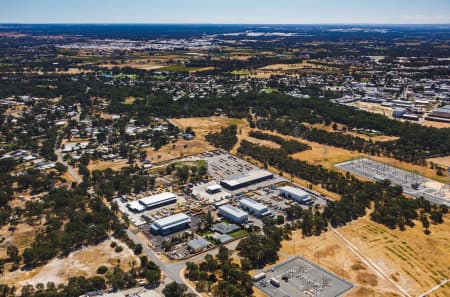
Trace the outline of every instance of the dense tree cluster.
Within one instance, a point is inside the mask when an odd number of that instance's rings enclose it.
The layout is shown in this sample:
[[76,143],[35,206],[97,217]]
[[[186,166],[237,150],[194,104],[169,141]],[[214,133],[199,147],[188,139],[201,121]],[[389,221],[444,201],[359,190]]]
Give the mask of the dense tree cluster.
[[278,259],[278,251],[281,246],[281,242],[283,238],[283,231],[281,228],[275,227],[273,222],[266,220],[263,229],[263,234],[258,234],[252,233],[246,238],[240,241],[237,248],[239,252],[240,256],[244,257],[248,262],[249,267],[253,269],[257,268],[261,268],[268,264],[275,263]]
[[282,150],[269,148],[253,144],[247,141],[243,141],[238,151],[241,155],[247,155],[263,163],[277,168],[281,171],[308,181],[312,184],[321,186],[329,191],[334,192],[341,195],[341,200],[334,202],[329,202],[323,213],[324,218],[334,226],[342,225],[364,215],[373,201],[375,206],[372,219],[391,228],[399,227],[402,230],[406,225],[413,226],[413,220],[418,217],[418,212],[431,213],[431,206],[419,199],[414,200],[406,198],[402,194],[402,188],[398,186],[392,186],[389,181],[373,183],[360,181],[349,174],[345,175],[319,166],[311,165],[303,161],[295,160]]
[[[148,116],[148,114],[179,116],[208,116],[220,110],[231,117],[245,118],[250,107],[259,119],[280,119],[289,120],[281,122],[288,124],[289,130],[284,129],[284,134],[293,135],[303,132],[313,139],[327,141],[341,147],[350,147],[356,150],[379,153],[409,162],[423,163],[426,158],[450,154],[450,128],[442,129],[427,127],[414,123],[396,121],[379,114],[375,114],[332,103],[328,100],[315,98],[299,100],[289,96],[275,93],[269,94],[250,93],[243,96],[234,97],[228,96],[203,100],[196,98],[190,99],[184,99],[174,102],[167,97],[149,98],[132,106],[116,105],[113,100],[112,105],[121,110],[125,108],[127,112]],[[328,125],[334,122],[346,125],[348,129],[356,128],[376,130],[386,135],[397,136],[398,140],[391,141],[374,144],[357,137],[312,129],[307,129],[301,126],[302,122],[313,123],[324,123]],[[158,105],[151,109],[147,106]]]
[[205,260],[199,264],[188,262],[187,264],[186,277],[190,280],[196,282],[196,290],[199,292],[212,292],[213,296],[228,297],[244,297],[251,296],[253,292],[252,285],[253,287],[252,279],[245,269],[239,265],[231,262],[230,256],[230,252],[226,247],[221,247],[218,254],[215,258],[209,254],[205,256]]
[[[273,120],[261,119],[256,122],[257,128],[268,130],[276,131],[282,134],[298,137],[323,144],[375,155],[383,155],[396,158],[403,161],[424,164],[426,158],[437,155],[445,154],[447,148],[438,141],[435,146],[431,146],[431,142],[430,137],[437,141],[438,134],[444,135],[445,131],[423,137],[417,136],[405,138],[405,136],[401,136],[398,140],[382,142],[374,142],[352,135],[335,132],[330,132],[320,129],[307,127],[297,121],[285,120]],[[427,133],[427,129],[416,129],[417,133]],[[416,133],[409,130],[408,133]],[[437,132],[433,130],[428,132]],[[422,144],[421,140],[425,141]]]
[[132,167],[127,167],[119,171],[114,171],[109,168],[102,171],[100,170],[93,170],[91,176],[91,181],[95,188],[96,193],[109,199],[110,199],[116,195],[123,195],[132,192],[137,193],[153,189],[155,182],[155,177],[142,172],[138,168]]
[[238,140],[237,135],[236,137],[237,131],[237,126],[235,125],[230,125],[229,127],[223,128],[222,128],[220,132],[216,133],[211,133],[206,136],[206,140],[211,143],[215,146],[224,149],[228,151],[232,149],[237,142]]
[[83,245],[96,244],[107,238],[113,224],[113,217],[108,208],[98,199],[86,199],[86,194],[78,190],[70,191],[63,189],[55,189],[45,196],[41,202],[28,202],[26,206],[26,215],[37,220],[41,219],[41,216],[45,215],[45,229],[37,233],[32,245],[23,251],[23,260],[25,265],[30,266],[35,266],[52,258],[59,254],[66,255],[72,251],[79,248]]

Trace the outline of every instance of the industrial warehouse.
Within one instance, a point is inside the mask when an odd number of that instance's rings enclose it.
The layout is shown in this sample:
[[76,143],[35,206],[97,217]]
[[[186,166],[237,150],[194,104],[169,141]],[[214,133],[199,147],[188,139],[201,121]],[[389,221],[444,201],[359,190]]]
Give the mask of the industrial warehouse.
[[251,199],[247,198],[242,198],[239,202],[241,208],[247,211],[251,214],[257,217],[262,217],[271,214],[271,213],[266,206]]
[[312,199],[310,198],[310,194],[305,191],[295,187],[289,186],[286,186],[279,188],[281,196],[291,199],[299,203],[304,204],[308,204],[312,202]]
[[251,185],[268,180],[273,178],[273,174],[267,171],[263,170],[254,170],[242,176],[230,179],[225,179],[221,181],[221,185],[225,188],[229,190],[236,190]]
[[[314,191],[310,193],[293,186],[282,187],[290,184],[285,178],[271,173],[232,155],[221,151],[189,156],[178,160],[181,163],[187,163],[204,162],[208,169],[209,178],[186,185],[174,190],[170,183],[166,183],[160,190],[166,189],[166,192],[159,193],[151,192],[123,195],[114,199],[120,209],[128,218],[132,224],[145,234],[154,249],[159,252],[163,252],[169,258],[173,260],[184,259],[222,243],[226,243],[246,236],[249,229],[263,227],[263,218],[267,217],[286,216],[285,209],[292,204],[291,200],[305,201],[309,199],[320,205],[325,205],[326,201],[319,197]],[[213,223],[209,226],[204,224],[204,218],[201,214],[206,210],[210,211]],[[235,188],[239,190],[230,190],[226,188]],[[303,207],[308,207],[307,203],[303,203]]]
[[136,201],[134,201],[127,203],[127,207],[131,210],[135,212],[142,212],[142,211],[151,209],[174,203],[177,201],[177,197],[175,194],[168,192],[158,194],[154,195],[145,197]]
[[218,214],[223,217],[232,222],[238,224],[245,224],[248,220],[248,214],[244,211],[228,204],[227,204],[218,208]]
[[174,215],[163,218],[156,221],[150,226],[150,232],[155,235],[161,234],[162,235],[167,235],[171,233],[176,232],[188,228],[191,221],[190,217],[183,213],[179,213]]

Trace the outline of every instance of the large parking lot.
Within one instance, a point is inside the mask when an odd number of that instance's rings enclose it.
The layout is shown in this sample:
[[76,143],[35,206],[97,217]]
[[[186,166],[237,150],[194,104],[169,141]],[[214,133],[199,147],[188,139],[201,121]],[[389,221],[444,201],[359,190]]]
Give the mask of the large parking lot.
[[447,185],[431,180],[416,173],[410,172],[382,163],[366,158],[361,158],[334,165],[337,166],[336,167],[371,180],[376,180],[389,179],[394,184],[402,186],[404,192],[417,198],[422,196],[426,199],[433,203],[440,204],[444,204],[450,207],[450,191]]
[[[252,171],[260,169],[254,165],[244,160],[230,154],[226,152],[218,152],[216,153],[205,153],[205,159],[208,164],[208,171],[212,179],[219,183],[221,180],[226,179],[234,178],[243,176]],[[229,191],[230,193],[235,194],[243,192],[251,191],[274,185],[281,182],[287,181],[282,177],[278,175],[274,174],[274,178],[245,187],[239,189],[234,191]]]
[[[267,276],[263,279],[258,281],[254,284],[270,297],[320,297],[333,297],[341,295],[353,288],[352,284],[312,263],[301,257],[297,257],[275,266],[264,271]],[[270,280],[273,278],[279,282],[279,286],[274,285]]]

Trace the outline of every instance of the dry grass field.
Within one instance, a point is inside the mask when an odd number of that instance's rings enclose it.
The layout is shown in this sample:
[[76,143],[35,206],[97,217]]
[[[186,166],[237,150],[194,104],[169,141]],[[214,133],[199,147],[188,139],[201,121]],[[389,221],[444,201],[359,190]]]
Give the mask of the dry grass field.
[[31,226],[27,224],[18,224],[14,231],[8,231],[9,225],[3,226],[0,230],[0,241],[3,237],[5,239],[0,244],[0,258],[6,258],[6,254],[7,248],[10,244],[16,246],[21,253],[27,247],[29,247],[33,241],[36,233],[40,227],[36,226]]
[[215,149],[215,148],[203,140],[190,140],[178,139],[175,143],[171,143],[164,146],[156,151],[152,148],[147,148],[147,159],[148,159],[155,163],[164,162],[177,158],[201,153]]
[[[446,177],[439,177],[434,170],[426,167],[400,161],[393,158],[371,156],[348,150],[292,137],[269,131],[265,131],[259,130],[265,133],[276,135],[286,139],[291,139],[298,140],[306,144],[310,145],[313,149],[293,154],[292,158],[304,161],[314,165],[321,165],[326,168],[336,170],[334,164],[361,157],[369,157],[375,160],[409,171],[414,171],[422,175],[440,182],[446,182]],[[186,129],[187,127],[191,127],[196,131],[198,140],[203,140],[208,133],[220,131],[221,128],[233,124],[238,125],[238,142],[235,147],[230,152],[236,154],[240,141],[244,139],[259,145],[263,145],[274,148],[279,145],[269,141],[265,141],[249,137],[250,130],[257,131],[260,129],[253,129],[249,127],[247,121],[238,119],[229,119],[225,117],[211,117],[209,118],[192,118],[172,119],[172,123],[182,129]],[[318,186],[314,186],[313,189],[334,199],[340,199],[339,195],[329,192]],[[372,140],[381,141],[386,141],[395,139],[395,138],[384,136],[372,137]],[[309,182],[296,178],[286,177],[303,186],[308,186]],[[330,130],[332,126],[326,127],[321,125],[313,127]],[[277,168],[269,168],[274,172],[278,172]],[[348,133],[354,133],[360,136],[360,133],[350,132]]]
[[268,78],[273,75],[295,75],[301,73],[324,73],[339,72],[339,69],[334,67],[312,63],[315,61],[303,61],[299,63],[283,64],[274,64],[265,66],[258,69],[252,74],[252,77],[261,78]]
[[99,266],[104,265],[111,267],[119,265],[125,271],[130,270],[132,265],[139,265],[139,258],[122,242],[115,240],[119,245],[123,247],[123,252],[117,253],[110,246],[112,240],[107,240],[95,246],[90,246],[78,251],[72,253],[68,256],[64,258],[56,258],[52,260],[45,265],[29,271],[24,271],[18,270],[11,272],[5,271],[2,277],[2,282],[19,287],[29,284],[35,285],[39,283],[46,283],[51,281],[56,284],[65,283],[68,278],[74,276],[81,276],[90,277],[96,275],[96,270]]
[[446,156],[444,157],[440,157],[427,159],[428,162],[432,162],[436,164],[445,168],[445,167],[450,168],[450,156]]
[[346,135],[352,135],[352,136],[361,138],[365,140],[371,140],[375,142],[380,142],[391,141],[399,139],[399,137],[393,136],[382,135],[376,136],[370,136],[365,134],[359,133],[352,131],[344,131],[342,130],[345,126],[341,124],[336,123],[337,127],[340,131],[334,131],[332,127],[332,125],[326,126],[322,123],[314,124],[309,124],[305,123],[304,125],[310,127],[323,130],[329,132],[339,132]]
[[440,128],[450,128],[450,123],[439,122],[433,121],[423,120],[425,121],[421,122],[422,125],[431,127]]
[[[372,261],[394,282],[414,297],[430,289],[443,280],[449,278],[450,272],[450,225],[447,221],[450,217],[448,215],[444,224],[431,227],[431,235],[425,236],[419,222],[415,228],[404,231],[392,230],[373,222],[367,218],[362,218],[338,229],[340,233],[356,247],[364,257]],[[356,288],[349,292],[346,296],[395,296],[400,293],[395,287],[379,276],[369,267],[334,233],[330,231],[318,237],[309,237],[303,239],[300,232],[294,232],[292,241],[283,241],[282,252],[292,255],[302,256],[345,278],[355,284]],[[429,295],[437,297],[450,296],[450,289],[448,285]]]
[[115,171],[118,171],[125,167],[131,166],[128,162],[128,160],[108,161],[94,160],[96,161],[90,161],[88,168],[91,172],[95,170],[104,170],[109,168]]
[[312,237],[302,238],[301,232],[297,231],[292,234],[292,240],[282,242],[281,253],[285,253],[291,256],[301,256],[319,265],[325,269],[351,282],[355,287],[344,296],[348,297],[373,296],[379,297],[386,296],[401,296],[396,293],[395,288],[391,288],[387,282],[370,270],[370,268],[361,261],[351,250],[347,248],[337,236],[333,232],[328,232],[318,237]]
[[263,140],[255,138],[249,136],[244,139],[250,142],[258,145],[267,147],[277,149],[279,149],[281,146],[278,144],[268,140]]
[[[384,226],[377,224],[366,218],[355,221],[344,227],[340,228],[341,233],[349,240],[366,256],[376,263],[386,274],[390,275],[392,280],[408,291],[411,295],[415,296],[428,290],[444,280],[449,278],[450,274],[450,215],[446,215],[444,224],[430,226],[431,234],[427,236],[423,233],[423,229],[420,222],[416,222],[416,226],[405,231],[395,230],[391,230]],[[450,295],[450,291],[448,287],[440,290],[430,296],[442,297]]]
[[374,113],[381,114],[391,118],[392,116],[392,108],[390,107],[385,107],[375,103],[357,101],[350,104],[352,106],[359,108],[359,109]]
[[221,128],[227,127],[233,124],[238,126],[239,128],[246,124],[245,120],[228,118],[226,117],[215,116],[213,117],[185,118],[173,119],[172,118],[171,123],[184,130],[188,127],[192,127],[196,134],[196,138],[199,139],[204,140],[206,135],[212,132],[219,132]]

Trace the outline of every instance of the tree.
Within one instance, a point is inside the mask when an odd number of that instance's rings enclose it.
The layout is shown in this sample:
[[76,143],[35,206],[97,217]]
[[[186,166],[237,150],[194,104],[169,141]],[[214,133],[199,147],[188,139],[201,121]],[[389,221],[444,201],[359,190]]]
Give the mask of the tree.
[[187,294],[188,289],[186,285],[182,284],[179,284],[175,282],[173,282],[169,284],[163,289],[163,293],[165,297],[189,297],[193,295],[188,293]]
[[96,272],[98,273],[96,274],[105,274],[108,270],[108,268],[104,265],[98,267]]
[[143,249],[142,244],[136,244],[134,248],[134,254],[137,255],[141,254]]
[[61,174],[67,171],[68,167],[67,169],[67,166],[66,166],[60,162],[56,162],[55,166],[56,170],[58,170],[60,174]]
[[7,256],[9,257],[10,261],[12,261],[16,262],[18,257],[20,262],[19,253],[19,251],[17,247],[13,245],[11,245],[7,247]]
[[283,215],[279,215],[278,214],[277,219],[276,221],[278,225],[280,225],[284,224],[284,222],[285,220]]
[[189,167],[187,166],[180,166],[176,168],[176,175],[178,178],[180,182],[180,184],[182,184],[186,183],[189,177]]
[[439,224],[443,223],[443,216],[442,211],[438,210],[433,210],[430,215],[430,218],[434,224]]
[[230,254],[230,253],[229,249],[224,246],[220,246],[219,249],[217,256],[217,257],[221,263],[228,261]]
[[154,263],[152,262],[148,262],[145,267],[145,277],[147,281],[151,284],[157,283],[160,281],[161,277],[161,271],[159,267]]

